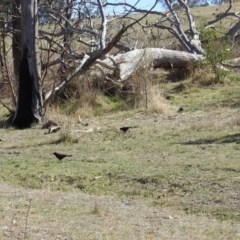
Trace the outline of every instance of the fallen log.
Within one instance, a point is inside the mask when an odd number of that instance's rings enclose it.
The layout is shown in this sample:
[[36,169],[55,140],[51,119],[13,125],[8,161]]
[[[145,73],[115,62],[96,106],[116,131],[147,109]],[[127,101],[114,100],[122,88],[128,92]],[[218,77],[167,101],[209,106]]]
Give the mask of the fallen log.
[[[148,48],[144,49],[136,49],[123,54],[117,54],[119,55],[109,57],[103,60],[98,59],[93,67],[93,70],[99,69],[105,75],[109,74],[113,76],[115,80],[121,81],[125,80],[135,72],[139,69],[144,68],[187,68],[190,62],[195,62],[202,61],[205,57],[202,55],[192,54],[187,52],[170,50],[158,48]],[[95,74],[100,71],[93,71],[93,74]]]

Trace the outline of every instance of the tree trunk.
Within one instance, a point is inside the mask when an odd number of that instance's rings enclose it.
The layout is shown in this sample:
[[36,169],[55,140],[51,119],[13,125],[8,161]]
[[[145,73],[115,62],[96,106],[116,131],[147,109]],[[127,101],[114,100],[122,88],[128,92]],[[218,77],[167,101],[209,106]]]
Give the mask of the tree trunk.
[[12,27],[14,31],[13,30],[12,39],[12,50],[13,62],[14,72],[16,79],[18,79],[19,73],[19,66],[21,58],[21,35],[20,33],[21,29],[21,25],[19,13],[20,4],[20,0],[14,0],[12,4],[13,5],[12,8],[13,15],[12,20]]
[[14,116],[12,120],[11,125],[15,126],[19,128],[26,128],[30,127],[32,123],[41,121],[42,115],[42,98],[40,81],[41,81],[40,69],[40,65],[38,43],[38,33],[37,10],[37,0],[21,0],[21,28],[22,40],[21,38],[22,57],[20,62],[19,73],[19,78],[18,97],[17,108]]

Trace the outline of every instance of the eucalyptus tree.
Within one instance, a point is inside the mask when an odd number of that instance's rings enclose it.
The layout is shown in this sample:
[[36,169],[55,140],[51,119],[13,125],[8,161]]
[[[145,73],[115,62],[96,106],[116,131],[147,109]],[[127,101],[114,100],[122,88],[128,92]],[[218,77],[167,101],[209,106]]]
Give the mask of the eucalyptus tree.
[[[106,45],[106,21],[102,21],[97,28],[93,20],[94,17],[90,10],[90,6],[94,9],[100,8],[101,17],[105,17],[103,9],[103,5],[100,0],[95,2],[70,0],[64,1],[51,1],[43,2],[40,6],[43,10],[39,11],[37,0],[21,0],[20,8],[21,12],[21,58],[19,68],[17,103],[15,112],[8,120],[9,125],[15,126],[19,128],[25,128],[30,127],[33,122],[41,122],[44,114],[44,101],[46,102],[52,94],[60,89],[75,76],[79,74],[82,69],[87,70],[99,58],[104,57],[116,44],[124,33],[131,27],[145,17],[147,13],[138,19],[122,25],[113,35],[108,41]],[[53,85],[45,91],[45,86],[50,84],[44,85],[44,78],[54,65],[58,65],[61,70],[63,65],[67,69],[71,69],[65,77],[60,74],[60,78],[53,82]],[[49,32],[44,29],[44,22],[41,29],[38,28],[39,12],[46,12],[53,19],[54,25],[51,21],[51,28]],[[84,50],[84,54],[72,46],[74,40],[80,43],[82,47],[80,51]],[[75,21],[73,14],[79,17]],[[42,58],[40,61],[40,54],[40,49]],[[88,52],[86,47],[90,47]],[[44,89],[44,98],[42,89]]]
[[[0,77],[0,88],[1,92],[4,91],[10,91],[10,95],[13,103],[16,104],[16,94],[14,86],[16,83],[14,73],[18,74],[18,68],[20,56],[21,55],[20,50],[19,42],[20,38],[20,27],[19,23],[20,18],[18,13],[16,11],[19,1],[20,0],[4,0],[0,2]],[[13,67],[14,71],[12,73],[11,62],[9,59],[9,52],[12,53],[13,63]],[[12,48],[9,43],[9,39],[12,39]]]
[[[21,12],[21,59],[19,71],[18,97],[16,110],[14,115],[9,120],[10,125],[14,125],[21,128],[28,127],[35,121],[40,121],[44,116],[45,108],[50,98],[64,87],[67,83],[80,74],[83,74],[95,65],[101,71],[110,71],[114,77],[113,81],[124,81],[137,67],[139,59],[146,59],[142,56],[147,53],[147,61],[152,61],[155,67],[179,67],[185,65],[190,61],[201,61],[207,53],[201,46],[201,32],[187,2],[183,0],[164,0],[167,11],[155,11],[154,7],[160,2],[155,0],[150,10],[138,7],[139,0],[133,6],[125,1],[91,0],[40,0],[21,0],[21,5],[14,10]],[[161,40],[161,31],[168,31],[179,43],[182,47],[181,51],[168,50],[169,45],[161,46],[166,49],[137,50],[144,47],[139,40],[139,32],[143,30],[146,34],[144,35],[145,41],[149,36],[153,36],[153,29],[160,31],[159,38]],[[227,9],[217,16],[207,19],[204,29],[226,19],[232,18],[232,24],[226,33],[234,39],[239,29],[239,13],[232,11],[232,0],[230,0]],[[151,22],[147,21],[150,14],[155,16]],[[110,56],[112,49],[118,56]],[[187,18],[187,25],[182,22]],[[118,8],[123,9],[117,13]],[[113,12],[108,12],[111,7]]]
[[20,0],[15,0],[11,2],[12,12],[12,35],[12,53],[13,59],[14,75],[16,78],[17,80],[19,73],[19,65],[21,57],[21,32],[20,34],[21,28],[21,19],[20,4]]
[[21,50],[22,52],[19,69],[18,96],[17,101],[17,105],[15,113],[9,120],[10,124],[19,128],[23,128],[30,127],[34,121],[41,121],[43,114],[41,88],[41,66],[39,57],[38,38],[38,29],[37,6],[37,0],[21,0]]

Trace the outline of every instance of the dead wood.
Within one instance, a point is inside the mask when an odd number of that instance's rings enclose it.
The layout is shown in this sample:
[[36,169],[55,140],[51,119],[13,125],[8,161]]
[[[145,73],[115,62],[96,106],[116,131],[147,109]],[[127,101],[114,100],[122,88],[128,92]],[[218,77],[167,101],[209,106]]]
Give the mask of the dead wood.
[[[98,74],[100,68],[102,73],[107,74],[114,76],[115,80],[122,81],[126,80],[130,76],[139,69],[144,68],[186,68],[192,62],[196,62],[204,60],[204,56],[181,51],[177,51],[158,48],[147,48],[145,49],[137,49],[123,54],[119,54],[115,56],[110,57],[104,60],[97,60],[93,68],[93,74]],[[95,70],[98,69],[98,71]]]

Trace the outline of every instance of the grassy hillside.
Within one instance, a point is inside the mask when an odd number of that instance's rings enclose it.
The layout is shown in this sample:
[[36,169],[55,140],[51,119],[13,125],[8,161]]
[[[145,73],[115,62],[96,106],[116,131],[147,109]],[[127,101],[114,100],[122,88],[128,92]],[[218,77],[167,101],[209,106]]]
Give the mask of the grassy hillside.
[[[191,72],[185,80],[173,79],[171,75],[180,75],[175,72],[168,73],[159,70],[138,74],[133,79],[146,88],[140,88],[138,99],[141,104],[136,108],[117,97],[105,97],[95,93],[94,105],[79,105],[79,99],[72,99],[65,104],[51,105],[46,116],[60,125],[62,130],[56,133],[48,134],[48,130],[36,125],[30,129],[22,130],[0,127],[0,239],[129,239],[240,239],[240,213],[239,209],[240,199],[240,164],[239,160],[240,142],[239,128],[240,124],[240,86],[237,72],[229,74],[222,81],[214,82],[208,68]],[[193,9],[194,14],[210,14],[215,7]],[[57,152],[74,155],[59,161],[52,153]],[[7,110],[0,104],[0,119],[7,119]],[[90,101],[94,93],[88,92],[83,101]],[[135,126],[124,133],[119,128],[123,126]],[[78,122],[78,114],[88,124],[84,126]],[[145,99],[147,95],[148,107],[146,110]],[[163,98],[165,93],[169,98]]]
[[[1,213],[2,239],[8,239],[4,233],[13,238],[25,232],[30,239],[39,236],[45,236],[47,240],[56,235],[76,240],[79,233],[84,231],[84,239],[91,239],[91,235],[98,239],[125,239],[130,237],[134,239],[157,239],[161,236],[184,239],[199,235],[199,239],[238,239],[240,218],[239,205],[239,175],[240,167],[238,154],[240,138],[239,129],[240,120],[239,103],[239,88],[238,81],[207,88],[193,88],[175,92],[172,100],[167,101],[169,108],[168,113],[162,114],[141,110],[122,111],[84,119],[89,125],[84,127],[77,122],[77,116],[64,116],[59,109],[52,109],[50,118],[61,123],[62,129],[60,133],[48,134],[38,126],[28,130],[0,129],[1,142],[0,151],[2,197]],[[59,162],[52,153],[56,151],[74,155]],[[174,89],[182,83],[163,84],[166,89]],[[138,126],[124,133],[118,129],[125,126]],[[105,226],[98,230],[97,221]],[[20,219],[27,216],[28,222],[21,222]],[[184,108],[183,112],[176,112],[179,106]],[[92,128],[96,129],[92,132],[85,133]],[[144,216],[149,216],[147,223]],[[41,219],[50,226],[44,225]]]
[[[163,47],[177,49],[179,48],[179,42],[169,33],[165,30],[148,28],[143,32],[141,27],[136,27],[135,31],[133,31],[133,36],[129,37],[127,42],[133,46],[138,42],[137,46],[138,48],[143,47]],[[209,21],[216,19],[216,16],[222,13],[228,9],[229,5],[227,4],[223,4],[218,6],[211,6],[195,7],[190,9],[192,15],[195,21],[196,27],[198,31]],[[232,17],[228,17],[230,18],[225,18],[221,21],[217,23],[218,29],[220,22],[221,28],[216,33],[226,33],[230,26],[231,28],[236,19]],[[179,17],[180,23],[181,21],[181,26],[184,31],[189,30],[189,23],[184,11],[178,11]],[[156,15],[151,15],[147,17],[148,23],[153,23],[160,18]],[[232,12],[238,12],[240,8],[240,3],[234,3],[231,9]],[[138,41],[132,42],[131,43],[130,39],[136,39],[136,32],[138,37]],[[144,25],[147,19],[143,19],[142,22]]]

